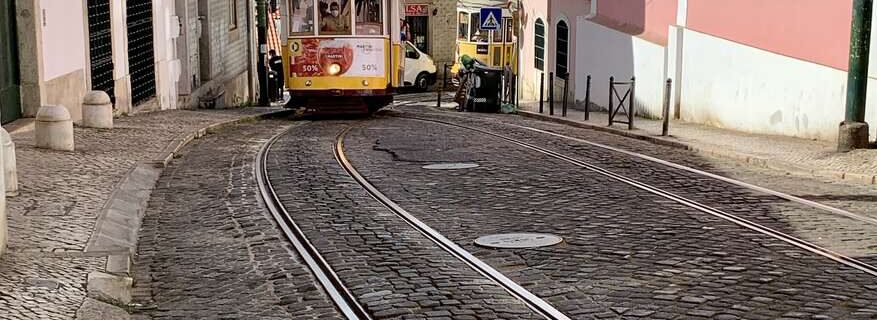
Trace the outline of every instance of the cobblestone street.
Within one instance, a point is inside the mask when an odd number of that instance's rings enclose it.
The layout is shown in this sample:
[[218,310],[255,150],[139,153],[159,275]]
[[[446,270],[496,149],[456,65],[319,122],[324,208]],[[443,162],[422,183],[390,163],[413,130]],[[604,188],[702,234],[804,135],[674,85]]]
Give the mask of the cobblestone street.
[[[140,228],[133,265],[133,301],[128,307],[134,319],[346,319],[333,291],[349,292],[355,304],[375,319],[544,319],[532,303],[475,267],[473,263],[402,217],[346,171],[336,157],[345,157],[357,172],[392,202],[569,319],[874,319],[877,315],[877,287],[872,274],[812,252],[803,247],[623,182],[615,177],[522,146],[512,141],[532,144],[770,228],[823,249],[873,265],[877,260],[877,226],[869,222],[877,208],[875,189],[856,184],[834,183],[741,165],[635,139],[516,116],[447,112],[416,102],[399,105],[370,118],[343,120],[264,120],[234,125],[195,141],[170,161],[153,190]],[[85,275],[108,267],[108,253],[83,250],[93,234],[70,229],[70,236],[44,236],[41,230],[31,238],[13,240],[12,252],[3,258],[5,286],[0,298],[5,308],[2,319],[70,319],[85,306]],[[291,227],[268,210],[258,181],[260,152],[267,144],[264,174],[293,223],[340,281],[338,288],[326,288],[284,229]],[[809,205],[605,148],[601,145],[640,153],[849,210],[851,216],[838,215]],[[480,236],[516,232],[552,234],[563,238],[563,243],[539,248],[495,249],[474,244]],[[141,153],[119,160],[129,165],[160,152],[145,145]],[[474,164],[453,170],[431,170],[425,165]],[[99,217],[80,214],[69,218],[92,226]],[[343,142],[344,156],[332,154],[337,142]],[[108,199],[98,193],[80,199]],[[514,140],[501,139],[486,133],[496,133]]]
[[113,130],[76,128],[76,152],[50,151],[34,147],[33,131],[25,130],[11,135],[16,147],[20,188],[19,195],[8,199],[9,229],[9,250],[0,260],[0,319],[73,319],[86,297],[86,278],[89,273],[106,269],[108,255],[124,254],[124,250],[88,252],[85,248],[94,234],[96,222],[116,185],[136,164],[156,158],[173,140],[209,125],[267,112],[265,107],[211,112],[189,111],[156,112],[117,119]]
[[[375,319],[522,319],[541,318],[520,301],[424,236],[372,198],[339,165],[331,151],[337,134],[351,127],[343,148],[352,165],[389,199],[572,319],[872,319],[877,317],[877,287],[874,276],[775,238],[573,165],[481,133],[453,126],[458,124],[514,137],[567,155],[810,242],[816,246],[869,263],[877,262],[877,226],[779,197],[584,143],[584,140],[633,151],[810,199],[863,215],[875,213],[874,190],[858,185],[835,184],[739,165],[641,141],[514,116],[450,113],[411,103],[363,120],[327,120],[294,123],[273,121],[241,126],[198,143],[166,171],[151,201],[142,235],[137,268],[136,300],[146,307],[140,314],[162,319],[225,316],[229,318],[340,318],[336,308],[259,201],[251,162],[259,148],[273,135],[283,132],[267,154],[267,175],[285,209],[362,307]],[[512,232],[548,233],[564,237],[561,245],[528,249],[492,249],[473,244],[479,236]],[[477,163],[475,169],[427,170],[426,164]],[[541,129],[583,140],[572,140],[524,128]]]

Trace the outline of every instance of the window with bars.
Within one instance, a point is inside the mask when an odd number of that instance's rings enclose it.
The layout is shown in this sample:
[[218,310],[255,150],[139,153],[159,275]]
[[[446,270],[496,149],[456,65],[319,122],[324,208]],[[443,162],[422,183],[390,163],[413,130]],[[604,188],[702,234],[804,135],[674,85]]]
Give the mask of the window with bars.
[[545,26],[543,20],[540,18],[535,21],[535,61],[535,68],[541,71],[544,71],[544,65],[545,43]]

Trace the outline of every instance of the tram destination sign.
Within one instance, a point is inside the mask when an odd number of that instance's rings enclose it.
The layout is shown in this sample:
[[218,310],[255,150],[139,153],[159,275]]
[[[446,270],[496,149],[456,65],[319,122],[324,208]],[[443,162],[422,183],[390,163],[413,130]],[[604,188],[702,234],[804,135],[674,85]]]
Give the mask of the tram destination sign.
[[485,7],[480,9],[480,30],[497,30],[501,27],[502,15],[502,9],[494,7]]

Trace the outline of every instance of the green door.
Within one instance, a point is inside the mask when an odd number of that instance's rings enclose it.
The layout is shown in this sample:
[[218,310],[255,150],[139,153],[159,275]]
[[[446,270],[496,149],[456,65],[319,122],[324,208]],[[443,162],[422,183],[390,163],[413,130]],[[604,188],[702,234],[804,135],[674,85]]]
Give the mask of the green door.
[[0,120],[4,125],[21,117],[18,59],[15,20],[14,1],[5,1],[0,1]]

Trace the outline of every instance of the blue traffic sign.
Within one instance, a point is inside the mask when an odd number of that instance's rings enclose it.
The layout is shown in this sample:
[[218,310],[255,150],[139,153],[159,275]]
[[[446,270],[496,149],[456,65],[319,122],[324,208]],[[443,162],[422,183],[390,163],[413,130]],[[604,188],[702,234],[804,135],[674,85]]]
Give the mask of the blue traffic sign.
[[500,8],[485,7],[480,9],[480,30],[496,30],[500,29],[501,25],[502,17],[502,9]]

